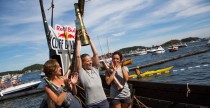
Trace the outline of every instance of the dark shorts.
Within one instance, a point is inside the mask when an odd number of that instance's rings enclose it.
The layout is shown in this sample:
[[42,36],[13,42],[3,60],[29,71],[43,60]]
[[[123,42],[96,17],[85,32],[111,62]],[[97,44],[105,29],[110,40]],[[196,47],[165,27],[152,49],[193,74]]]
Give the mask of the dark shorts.
[[103,100],[103,101],[96,104],[92,104],[87,106],[87,108],[109,108],[109,104],[107,100]]
[[111,105],[117,104],[121,104],[119,103],[124,104],[131,104],[132,102],[131,97],[126,97],[128,98],[120,99],[111,99]]

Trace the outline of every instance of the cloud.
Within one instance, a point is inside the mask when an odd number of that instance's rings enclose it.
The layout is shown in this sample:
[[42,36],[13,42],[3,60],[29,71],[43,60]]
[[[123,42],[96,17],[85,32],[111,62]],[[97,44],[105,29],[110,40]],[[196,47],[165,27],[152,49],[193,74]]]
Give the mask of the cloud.
[[87,8],[86,16],[84,17],[84,21],[86,25],[89,25],[86,27],[94,27],[92,31],[95,33],[100,32],[101,34],[116,30],[116,29],[120,28],[124,25],[123,20],[130,17],[128,16],[131,15],[132,15],[132,11],[136,11],[139,7],[140,6],[146,2],[147,1],[137,0],[133,0],[132,2],[128,0],[125,0],[121,1],[112,1],[112,3],[102,4],[104,5],[98,5],[97,7]]
[[121,32],[113,34],[111,34],[115,37],[119,37],[125,35],[125,32]]
[[16,55],[12,58],[16,58],[23,57],[25,55],[21,55],[19,54],[17,55]]
[[199,6],[194,6],[183,11],[177,14],[177,17],[190,17],[191,16],[200,14],[210,12],[210,6],[197,5]]

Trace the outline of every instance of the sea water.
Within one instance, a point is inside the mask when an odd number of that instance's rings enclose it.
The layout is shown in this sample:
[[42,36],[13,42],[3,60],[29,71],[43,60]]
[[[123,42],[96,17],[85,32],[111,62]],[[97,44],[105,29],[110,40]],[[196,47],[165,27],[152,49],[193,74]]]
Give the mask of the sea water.
[[[141,72],[163,68],[170,66],[174,66],[174,67],[170,72],[169,74],[161,75],[157,75],[149,77],[144,78],[140,79],[144,81],[155,82],[173,83],[188,84],[210,85],[210,51],[207,52],[179,59],[161,64],[148,67],[144,68],[141,69]],[[137,56],[129,57],[133,59],[133,63],[130,65],[128,65],[128,67],[132,67],[141,65],[160,60],[168,58],[175,57],[179,55],[188,53],[199,50],[205,48],[207,48],[206,43],[207,42],[195,42],[193,43],[188,43],[188,47],[179,48],[179,50],[175,52],[170,52],[165,48],[163,48],[167,51],[165,53],[156,55],[148,54],[140,56]],[[43,98],[45,95],[45,93],[37,93],[39,94],[35,94],[27,96],[11,99],[3,101],[0,102],[0,108],[38,108],[41,103]],[[40,72],[34,72],[23,75],[21,79],[23,82],[27,82],[33,80],[42,80],[40,76]],[[45,84],[46,83],[42,82],[39,86],[39,88],[43,88]],[[136,73],[133,71],[128,72],[131,74]]]

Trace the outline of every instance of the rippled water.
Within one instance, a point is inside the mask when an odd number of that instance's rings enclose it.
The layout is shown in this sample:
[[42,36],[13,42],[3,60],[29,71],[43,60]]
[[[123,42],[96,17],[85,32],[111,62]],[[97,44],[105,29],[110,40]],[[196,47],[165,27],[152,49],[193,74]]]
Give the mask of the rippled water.
[[[141,69],[141,71],[145,72],[143,71],[153,70],[170,66],[174,66],[175,67],[171,70],[169,75],[153,76],[154,77],[144,78],[140,80],[148,81],[159,82],[176,83],[180,83],[199,84],[210,85],[210,51],[207,52],[196,55],[191,56],[179,59],[161,64],[152,66],[145,68]],[[202,49],[207,47],[205,42],[195,42],[197,43],[192,43],[188,44],[188,47],[181,48],[176,52],[168,52],[168,49],[164,54],[158,55],[153,55],[149,54],[142,56],[136,56],[132,57],[134,61],[132,65],[128,66],[131,67],[138,65],[149,63],[154,61],[161,60],[167,58],[174,57],[179,55],[184,54],[201,49]],[[134,73],[132,70],[131,73]]]
[[[195,84],[210,85],[210,51],[204,53],[187,57],[164,63],[162,64],[156,65],[141,69],[142,72],[150,70],[153,70],[170,66],[174,66],[174,67],[170,72],[170,74],[169,74],[154,76],[146,78],[142,78],[141,80],[146,81],[159,82],[176,83],[180,83],[184,84],[188,83],[191,84]],[[133,67],[135,66],[144,64],[163,59],[173,57],[182,54],[184,54],[201,49],[206,47],[206,43],[204,42],[197,42],[195,43],[190,43],[189,42],[188,47],[181,48],[176,52],[169,52],[165,47],[166,51],[164,54],[157,55],[153,55],[149,54],[141,56],[136,56],[130,57],[134,60],[133,61],[132,65],[127,66],[129,67]],[[45,94],[44,93],[41,93],[28,96],[13,99],[2,101],[0,103],[0,108],[38,108]],[[40,75],[39,77],[40,72],[34,72],[27,74],[23,75],[22,80],[22,81],[27,82],[33,80],[35,80],[40,79]],[[44,83],[41,83],[39,87],[41,87],[40,88],[44,86]],[[134,73],[135,72],[131,71],[130,74]]]

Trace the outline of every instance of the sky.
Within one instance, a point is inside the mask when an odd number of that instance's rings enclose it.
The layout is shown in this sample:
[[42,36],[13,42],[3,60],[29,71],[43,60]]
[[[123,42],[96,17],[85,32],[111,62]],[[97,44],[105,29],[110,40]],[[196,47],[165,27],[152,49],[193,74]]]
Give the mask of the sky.
[[[99,55],[108,52],[107,41],[108,39],[110,52],[113,52],[123,48],[135,46],[143,46],[150,47],[153,45],[159,45],[174,39],[181,39],[189,37],[198,37],[203,38],[210,37],[210,0],[86,0],[85,5],[85,10],[83,20],[86,28],[98,51]],[[42,18],[39,0],[0,0],[0,72],[17,70],[21,70],[25,67],[35,64],[44,64],[49,58],[49,54]],[[79,2],[76,0],[54,0],[54,24],[64,25],[68,25],[75,28],[75,18],[74,3]],[[43,0],[48,24],[50,24],[51,11],[47,9],[51,6],[51,0]],[[85,46],[81,49],[83,54],[84,53],[92,54],[89,46]]]

